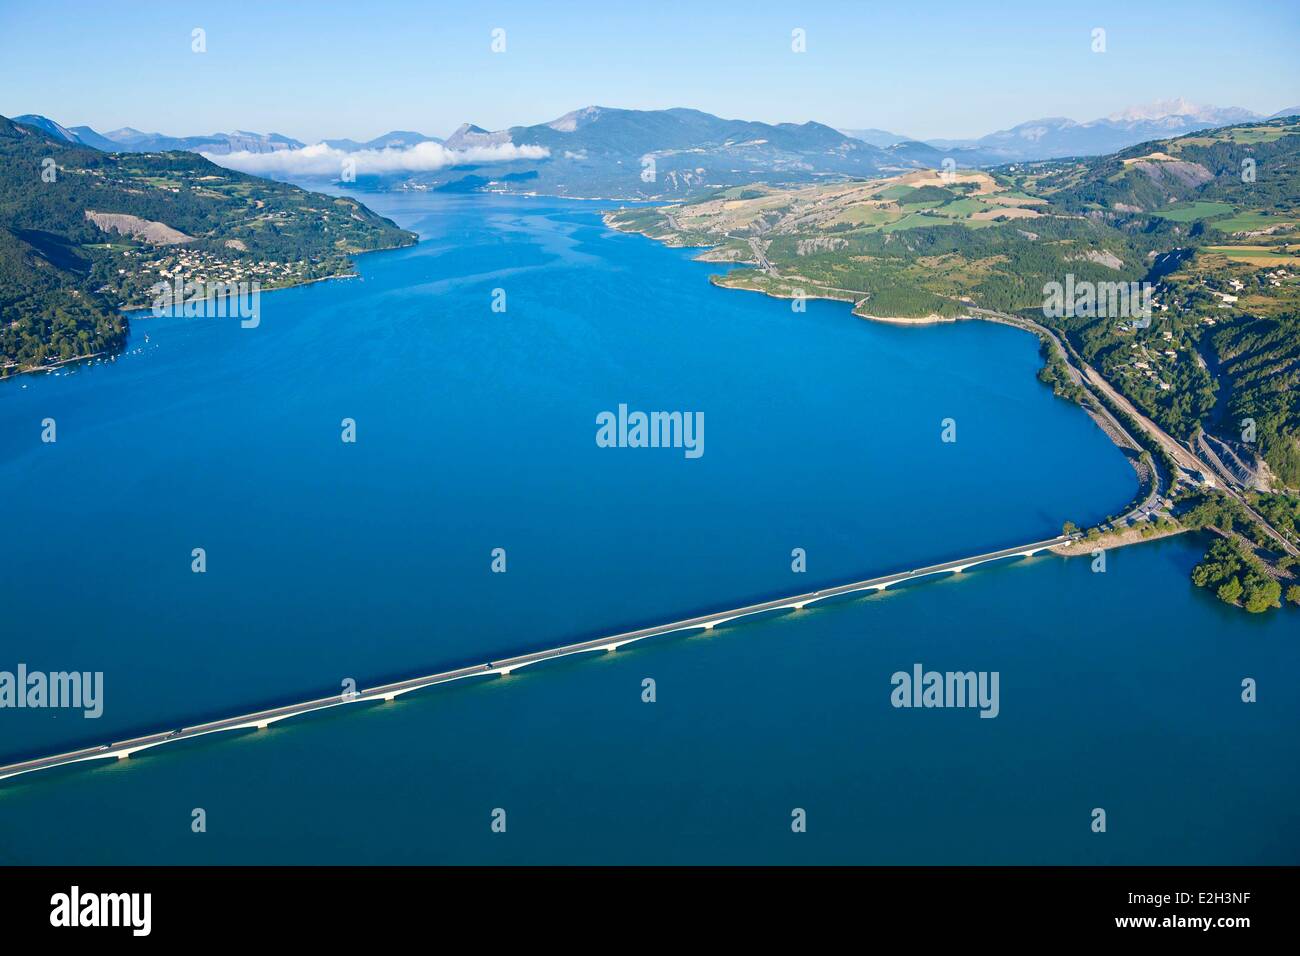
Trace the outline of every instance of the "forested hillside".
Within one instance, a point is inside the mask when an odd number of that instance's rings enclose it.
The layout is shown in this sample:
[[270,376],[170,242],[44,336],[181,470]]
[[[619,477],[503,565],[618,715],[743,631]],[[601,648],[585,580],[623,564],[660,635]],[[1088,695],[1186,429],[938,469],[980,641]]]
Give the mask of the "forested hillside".
[[415,237],[352,199],[330,197],[221,168],[197,155],[185,152],[112,154],[58,140],[37,129],[0,117],[0,374],[112,350],[122,345],[127,325],[118,308],[146,305],[149,286],[180,273],[213,282],[257,281],[264,290],[350,271],[353,254],[415,242]]

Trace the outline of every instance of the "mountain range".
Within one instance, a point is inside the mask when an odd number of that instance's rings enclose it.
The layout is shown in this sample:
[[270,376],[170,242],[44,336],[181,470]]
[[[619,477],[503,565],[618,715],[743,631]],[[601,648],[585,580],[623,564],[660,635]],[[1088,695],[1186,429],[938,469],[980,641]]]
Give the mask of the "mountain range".
[[401,149],[427,142],[442,144],[444,141],[440,138],[412,131],[400,131],[394,130],[363,143],[350,139],[327,139],[323,141],[327,146],[347,152],[356,152],[366,150]]
[[[469,182],[490,181],[560,195],[639,197],[680,196],[721,185],[740,185],[761,181],[795,183],[829,177],[874,175],[890,163],[890,157],[877,148],[817,122],[775,124],[724,119],[693,109],[642,111],[592,106],[569,113],[549,123],[492,131],[466,124],[444,142],[449,150],[506,145],[539,147],[549,152],[547,159],[527,164],[512,163],[478,168]],[[454,173],[440,172],[413,176],[410,185],[454,184]]]
[[906,141],[914,141],[916,138],[877,128],[867,128],[865,129],[840,129],[839,131],[849,137],[861,140],[879,148],[883,148]]
[[[493,131],[466,123],[444,140],[419,132],[395,130],[370,140],[328,139],[311,146],[288,136],[240,131],[182,138],[124,128],[102,134],[87,126],[66,127],[37,113],[14,118],[67,142],[108,151],[141,152],[180,150],[199,152],[224,165],[287,180],[328,178],[336,164],[321,161],[321,149],[356,155],[356,182],[361,188],[525,191],[565,196],[630,199],[681,198],[724,186],[813,182],[830,177],[859,177],[953,164],[964,168],[1057,158],[1102,155],[1146,141],[1267,118],[1238,107],[1198,106],[1180,98],[1132,108],[1084,123],[1061,117],[1035,119],[976,139],[912,139],[881,129],[837,130],[817,122],[773,124],[721,118],[695,109],[637,110],[592,106],[570,112],[552,122]],[[401,152],[424,147],[418,162],[402,163]],[[368,162],[365,154],[384,151],[384,162]],[[427,144],[443,148],[431,161]],[[1293,115],[1300,110],[1292,107],[1273,116]]]
[[843,130],[847,134],[890,149],[898,160],[911,159],[927,165],[939,165],[944,155],[954,158],[960,166],[987,166],[1013,162],[1101,155],[1147,141],[1245,122],[1260,121],[1300,113],[1298,106],[1266,116],[1238,107],[1221,108],[1194,104],[1180,98],[1130,108],[1099,119],[1081,123],[1066,117],[1037,118],[975,139],[896,140],[892,143],[882,143],[882,130]]
[[[28,114],[14,117],[14,121],[34,126],[55,137],[76,145],[83,145],[110,152],[155,152],[180,150],[220,156],[239,152],[264,153],[305,148],[308,144],[277,133],[264,134],[239,130],[229,133],[179,137],[156,133],[146,133],[128,126],[101,134],[89,126],[66,127],[42,115]],[[389,148],[406,148],[422,142],[442,143],[441,139],[416,132],[392,131],[365,142],[343,139],[325,140],[326,145],[348,152]]]

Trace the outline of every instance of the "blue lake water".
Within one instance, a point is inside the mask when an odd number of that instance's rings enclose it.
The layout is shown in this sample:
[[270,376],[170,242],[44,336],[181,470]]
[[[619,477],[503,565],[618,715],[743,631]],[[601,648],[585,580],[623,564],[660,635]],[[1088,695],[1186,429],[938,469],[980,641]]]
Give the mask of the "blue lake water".
[[[230,320],[143,319],[134,323],[129,352],[114,363],[0,383],[0,494],[6,519],[0,669],[104,671],[105,707],[98,721],[70,711],[0,710],[0,759],[38,754],[335,692],[348,677],[361,686],[1035,540],[1120,511],[1137,489],[1133,472],[1090,419],[1037,382],[1037,340],[986,322],[904,329],[859,321],[837,302],[791,303],[712,287],[693,253],[605,229],[594,205],[538,199],[414,194],[362,198],[423,237],[417,247],[361,257],[358,277],[263,295],[258,329]],[[1204,543],[1181,539],[1112,552],[1106,574],[1051,555],[1000,564],[818,609],[654,641],[324,715],[0,783],[0,862],[498,862],[1219,863],[1300,862],[1296,618],[1283,612],[1251,619],[1191,587],[1186,576]],[[893,709],[889,676],[918,662],[938,670],[999,670],[1002,712]],[[703,412],[705,452],[597,447],[596,414],[619,407]],[[1089,832],[1091,808],[1107,808],[1108,833]],[[1259,703],[1240,702],[1240,681],[1259,680]],[[792,808],[808,810],[808,833],[791,833]],[[208,811],[208,833],[190,832],[193,807]],[[42,419],[57,420],[58,442],[40,442]],[[489,831],[495,807],[508,811],[507,833]],[[506,549],[508,572],[491,573],[492,549]],[[791,572],[791,549],[806,549],[807,573]],[[194,547],[206,549],[208,572],[190,572]],[[341,419],[356,420],[357,443],[340,441]],[[657,702],[641,702],[643,678],[657,681]],[[956,419],[957,442],[940,441],[943,419]]]

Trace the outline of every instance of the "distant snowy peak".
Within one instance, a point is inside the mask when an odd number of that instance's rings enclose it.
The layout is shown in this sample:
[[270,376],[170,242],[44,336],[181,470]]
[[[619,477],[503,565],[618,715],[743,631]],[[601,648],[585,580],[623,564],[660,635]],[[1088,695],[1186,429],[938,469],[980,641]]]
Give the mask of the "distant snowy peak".
[[[988,135],[974,141],[971,145],[995,153],[1003,162],[1106,154],[1148,140],[1161,139],[1205,129],[1265,119],[1261,115],[1239,107],[1224,108],[1194,104],[1181,97],[1126,109],[1106,117],[1082,123],[1063,117],[1051,117],[1032,120]],[[999,161],[999,158],[983,158],[984,162]]]
[[1259,114],[1239,107],[1222,108],[1191,103],[1181,96],[1173,99],[1157,101],[1149,104],[1134,106],[1106,117],[1108,121],[1120,123],[1156,122],[1168,119],[1175,119],[1219,125],[1250,121],[1262,118]]

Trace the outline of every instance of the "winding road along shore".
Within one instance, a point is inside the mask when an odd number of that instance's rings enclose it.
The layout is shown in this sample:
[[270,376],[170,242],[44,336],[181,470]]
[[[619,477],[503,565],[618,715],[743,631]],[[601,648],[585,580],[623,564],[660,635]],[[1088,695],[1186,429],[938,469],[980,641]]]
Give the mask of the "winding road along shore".
[[[952,317],[931,316],[914,319],[874,316],[862,311],[870,295],[865,291],[840,288],[783,276],[767,256],[762,239],[724,234],[728,240],[745,239],[754,258],[749,264],[772,278],[798,285],[807,298],[826,298],[853,303],[853,314],[867,320],[898,324],[930,324],[971,319],[996,322],[1029,331],[1052,346],[1063,362],[1072,383],[1083,391],[1088,401],[1080,404],[1127,457],[1143,483],[1150,483],[1149,492],[1126,511],[1115,523],[1152,516],[1163,493],[1176,483],[1177,475],[1162,476],[1160,466],[1153,461],[1149,477],[1140,459],[1143,449],[1110,409],[1117,408],[1141,429],[1145,436],[1168,454],[1178,466],[1191,472],[1218,476],[1223,492],[1236,501],[1277,545],[1283,554],[1300,557],[1300,549],[1276,528],[1246,499],[1246,486],[1202,443],[1198,449],[1179,442],[1141,412],[1121,393],[1074,351],[1055,330],[1025,317],[974,306],[970,301],[960,300],[967,315]],[[602,217],[606,225],[619,231],[636,233],[672,245],[671,236],[658,236],[617,223],[609,212]],[[666,214],[672,228],[680,232],[680,226],[671,215]],[[767,289],[751,289],[778,298],[785,297]],[[698,258],[717,248],[715,244]],[[1098,400],[1099,392],[1107,401]]]

